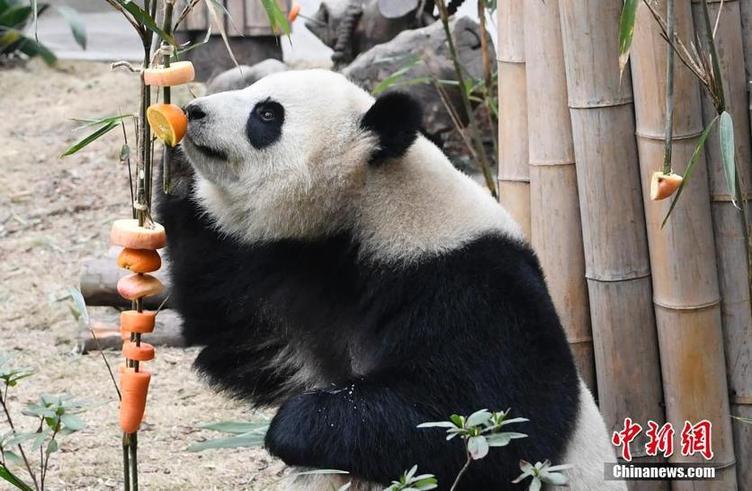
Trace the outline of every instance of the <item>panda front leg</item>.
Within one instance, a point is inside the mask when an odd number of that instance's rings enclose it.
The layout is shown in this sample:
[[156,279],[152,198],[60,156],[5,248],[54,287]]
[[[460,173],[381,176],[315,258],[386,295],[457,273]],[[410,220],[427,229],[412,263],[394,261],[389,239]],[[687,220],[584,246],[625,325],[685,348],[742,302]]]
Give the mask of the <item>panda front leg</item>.
[[358,380],[334,388],[310,391],[292,397],[283,404],[272,421],[266,436],[266,446],[270,453],[292,466],[312,468],[346,470],[356,479],[386,485],[417,463],[419,473],[434,473],[444,483],[463,466],[464,450],[458,441],[449,442],[447,446],[437,445],[436,434],[416,428],[418,424],[437,418],[428,415],[435,396],[426,390],[427,385],[419,383],[405,373],[376,379]]

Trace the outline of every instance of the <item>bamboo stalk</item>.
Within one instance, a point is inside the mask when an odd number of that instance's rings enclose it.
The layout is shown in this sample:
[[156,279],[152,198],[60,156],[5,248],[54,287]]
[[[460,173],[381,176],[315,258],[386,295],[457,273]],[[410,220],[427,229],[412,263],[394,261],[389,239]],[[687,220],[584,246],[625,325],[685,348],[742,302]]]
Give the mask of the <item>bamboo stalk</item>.
[[[667,419],[679,430],[687,420],[693,424],[705,418],[712,422],[713,464],[719,467],[714,481],[675,481],[672,490],[735,490],[736,485],[721,324],[720,298],[707,177],[704,162],[699,162],[690,181],[686,183],[683,198],[662,230],[661,225],[671,201],[652,202],[648,197],[651,174],[662,168],[666,141],[665,126],[666,114],[665,99],[667,53],[665,40],[660,37],[659,29],[645,5],[640,5],[631,53],[632,79],[634,87],[638,145],[653,282],[654,299]],[[675,108],[672,152],[674,170],[683,174],[702,132],[700,92],[697,80],[685,66],[677,65],[674,72],[674,95],[679,103]],[[675,27],[682,39],[693,39],[693,34],[690,2],[677,2]],[[677,451],[669,460],[676,461],[706,462],[701,455],[683,456]],[[661,12],[666,13],[665,0],[652,3]]]
[[752,80],[752,1],[748,0],[740,1],[740,11],[742,30],[742,38],[747,81]]
[[[706,143],[711,202],[720,288],[722,299],[721,305],[731,412],[738,416],[752,418],[752,341],[749,330],[752,325],[752,312],[750,304],[749,271],[746,256],[744,229],[741,213],[731,203],[724,174],[717,128]],[[720,59],[721,75],[724,81],[726,109],[731,115],[734,123],[735,149],[738,166],[742,173],[743,194],[749,197],[751,190],[750,162],[752,154],[747,106],[746,80],[743,65],[743,34],[739,8],[749,1],[724,0],[722,13],[719,19],[715,41]],[[737,466],[738,483],[752,483],[752,425],[732,420]],[[708,124],[716,114],[711,100],[706,95],[702,100],[704,124]],[[699,31],[704,23],[699,2],[693,5],[694,23]],[[709,4],[710,17],[713,22],[718,16],[719,2]]]
[[582,236],[571,125],[567,103],[567,93],[559,14],[558,1],[538,2],[526,2],[524,16],[527,91],[530,189],[531,241],[547,276],[548,287],[564,327],[581,376],[591,390],[596,393],[595,369]]
[[500,201],[520,225],[526,238],[531,237],[530,206],[530,178],[528,160],[527,102],[526,85],[523,18],[525,1],[505,1],[499,3],[497,15],[498,25],[498,41],[497,60],[498,64],[499,122],[499,158],[497,176]]
[[[634,131],[633,106],[628,72],[620,82],[618,60],[618,37],[615,33],[622,5],[621,0],[561,0],[559,4],[570,112],[574,145],[587,278],[591,313],[600,408],[610,430],[621,430],[626,416],[636,421],[663,421],[661,378],[655,327],[649,262]],[[641,434],[631,447],[636,461],[652,460],[644,452],[645,435]],[[653,483],[651,489],[665,489],[665,483]],[[644,489],[645,483],[634,483]]]

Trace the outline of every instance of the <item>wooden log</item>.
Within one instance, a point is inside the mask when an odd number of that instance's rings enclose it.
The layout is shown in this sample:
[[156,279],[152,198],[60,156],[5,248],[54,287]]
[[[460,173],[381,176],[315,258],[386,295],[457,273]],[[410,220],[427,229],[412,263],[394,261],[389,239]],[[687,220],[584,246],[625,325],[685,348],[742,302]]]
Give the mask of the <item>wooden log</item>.
[[531,242],[547,275],[548,287],[564,327],[581,376],[593,393],[596,392],[595,368],[589,308],[573,145],[568,105],[558,1],[539,2],[526,2],[524,18],[530,176]]
[[[721,297],[721,306],[731,410],[731,414],[752,419],[752,309],[750,302],[749,273],[742,215],[732,204],[724,174],[717,126],[706,143],[711,202]],[[743,39],[740,6],[750,1],[724,0],[715,40],[720,60],[727,110],[733,116],[736,160],[741,171],[745,195],[750,196],[752,190],[750,134],[749,114],[747,108],[747,80],[744,69]],[[737,465],[737,479],[739,483],[752,483],[752,426],[733,419],[732,424]],[[705,94],[702,100],[704,125],[708,125],[717,113],[709,97]],[[704,24],[700,2],[695,1],[692,6],[695,29],[702,29]],[[709,6],[711,20],[715,21],[720,5],[719,0],[714,0]]]
[[524,35],[523,14],[525,1],[506,1],[499,4],[498,13],[498,48],[497,52],[499,107],[506,108],[499,112],[499,147],[498,180],[500,201],[520,225],[526,238],[530,239],[530,181],[528,161],[528,143]]
[[[570,112],[576,162],[576,168],[595,354],[597,382],[601,410],[609,430],[621,430],[626,416],[644,424],[649,420],[663,422],[661,381],[647,245],[634,131],[633,106],[628,72],[619,80],[617,27],[622,5],[621,0],[561,0],[559,3]],[[651,460],[644,451],[645,435],[640,434],[631,448],[636,462]],[[651,483],[659,489],[666,489],[665,483]],[[634,489],[645,489],[642,482],[636,483]]]
[[[117,265],[115,259],[121,248],[112,247],[104,258],[89,258],[84,260],[82,264],[82,271],[80,277],[80,290],[88,306],[97,306],[130,307],[130,302],[119,295],[116,288],[118,279],[131,273],[126,270],[120,269]],[[163,265],[160,271],[153,273],[166,287],[162,294],[144,298],[144,308],[155,309],[169,296],[169,277],[166,273],[167,262],[163,259]],[[165,307],[170,305],[168,300]]]
[[[92,314],[93,318],[91,329],[85,329],[80,332],[79,341],[79,348],[82,353],[104,349],[121,349],[123,344],[119,327],[119,311],[115,309],[107,309],[107,311]],[[156,317],[156,324],[154,332],[144,335],[143,340],[155,346],[168,346],[181,347],[188,346],[182,334],[182,320],[176,312],[171,310],[162,310]],[[93,336],[91,330],[95,332]]]
[[[667,44],[659,35],[659,28],[646,7],[640,4],[631,54],[632,80],[635,100],[637,136],[652,274],[655,307],[667,419],[679,431],[687,420],[693,424],[705,418],[712,422],[713,464],[718,467],[715,481],[675,481],[672,490],[736,490],[733,442],[730,423],[721,321],[720,299],[707,177],[704,161],[699,162],[690,181],[686,184],[682,199],[663,230],[661,225],[672,200],[654,202],[649,199],[651,173],[662,169],[665,141]],[[676,59],[674,71],[674,138],[672,147],[673,165],[676,172],[683,174],[702,131],[700,92],[697,79]],[[676,30],[683,39],[693,39],[691,2],[676,2]],[[676,451],[669,459],[675,462],[706,462],[701,455],[685,456]],[[652,3],[665,13],[665,1]]]

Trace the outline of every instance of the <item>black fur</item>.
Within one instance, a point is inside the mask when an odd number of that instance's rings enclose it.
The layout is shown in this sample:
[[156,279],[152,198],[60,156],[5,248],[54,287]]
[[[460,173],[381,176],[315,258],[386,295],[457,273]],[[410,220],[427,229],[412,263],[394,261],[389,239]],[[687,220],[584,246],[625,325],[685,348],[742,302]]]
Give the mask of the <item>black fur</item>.
[[254,148],[261,149],[274,143],[280,138],[284,121],[285,112],[283,106],[275,101],[268,99],[267,100],[257,103],[251,112],[247,121],[246,132],[249,141]]
[[405,93],[397,92],[389,92],[378,97],[373,105],[362,118],[360,127],[374,132],[379,137],[379,148],[370,159],[372,163],[403,156],[408,149],[414,142],[422,125],[422,110],[419,103],[411,96]]
[[[482,408],[497,410],[512,408],[512,414],[532,420],[509,429],[530,435],[502,448],[492,448],[487,458],[473,463],[458,490],[518,489],[509,482],[519,474],[518,459],[560,462],[577,417],[579,388],[574,363],[534,253],[527,246],[500,236],[486,235],[447,255],[431,258],[409,267],[381,266],[358,261],[358,245],[348,233],[315,242],[285,241],[252,247],[240,246],[210,230],[195,205],[186,198],[163,197],[158,212],[167,230],[173,300],[184,320],[185,335],[190,342],[206,344],[195,365],[216,384],[259,405],[283,402],[266,436],[267,449],[290,465],[348,470],[356,477],[387,484],[413,465],[440,478],[440,489],[447,490],[465,460],[460,439],[446,442],[443,429],[416,429],[420,422],[446,420],[451,413],[468,414]],[[305,352],[306,365],[320,375],[316,391],[293,378],[294,367],[280,367],[279,360],[291,358],[288,349]]]

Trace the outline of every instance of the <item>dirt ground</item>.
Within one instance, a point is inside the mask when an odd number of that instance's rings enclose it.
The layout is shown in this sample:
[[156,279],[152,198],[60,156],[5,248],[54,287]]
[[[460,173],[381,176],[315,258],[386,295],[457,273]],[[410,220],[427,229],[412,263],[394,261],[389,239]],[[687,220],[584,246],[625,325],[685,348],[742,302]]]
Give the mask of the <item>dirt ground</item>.
[[[84,416],[86,428],[62,441],[61,451],[53,455],[47,489],[120,489],[122,474],[117,396],[99,354],[80,355],[76,349],[78,326],[63,298],[68,287],[77,286],[81,262],[86,256],[105,254],[112,220],[129,216],[127,169],[117,162],[123,136],[116,130],[70,158],[58,159],[61,150],[81,136],[71,118],[89,118],[137,110],[137,77],[123,72],[113,73],[107,64],[62,62],[53,70],[35,60],[22,67],[0,68],[0,327],[0,351],[14,355],[16,364],[33,368],[36,374],[11,390],[9,400],[16,424],[31,432],[34,420],[20,414],[21,407],[44,393],[67,392],[94,405]],[[192,443],[220,435],[198,428],[201,423],[229,420],[253,420],[262,416],[252,413],[246,405],[212,392],[190,368],[197,349],[160,348],[151,366],[153,374],[145,423],[139,438],[140,483],[144,489],[264,489],[280,477],[284,466],[261,449],[212,450],[192,454],[185,449]],[[106,354],[113,365],[121,360],[117,351]],[[0,416],[0,434],[8,427]]]

